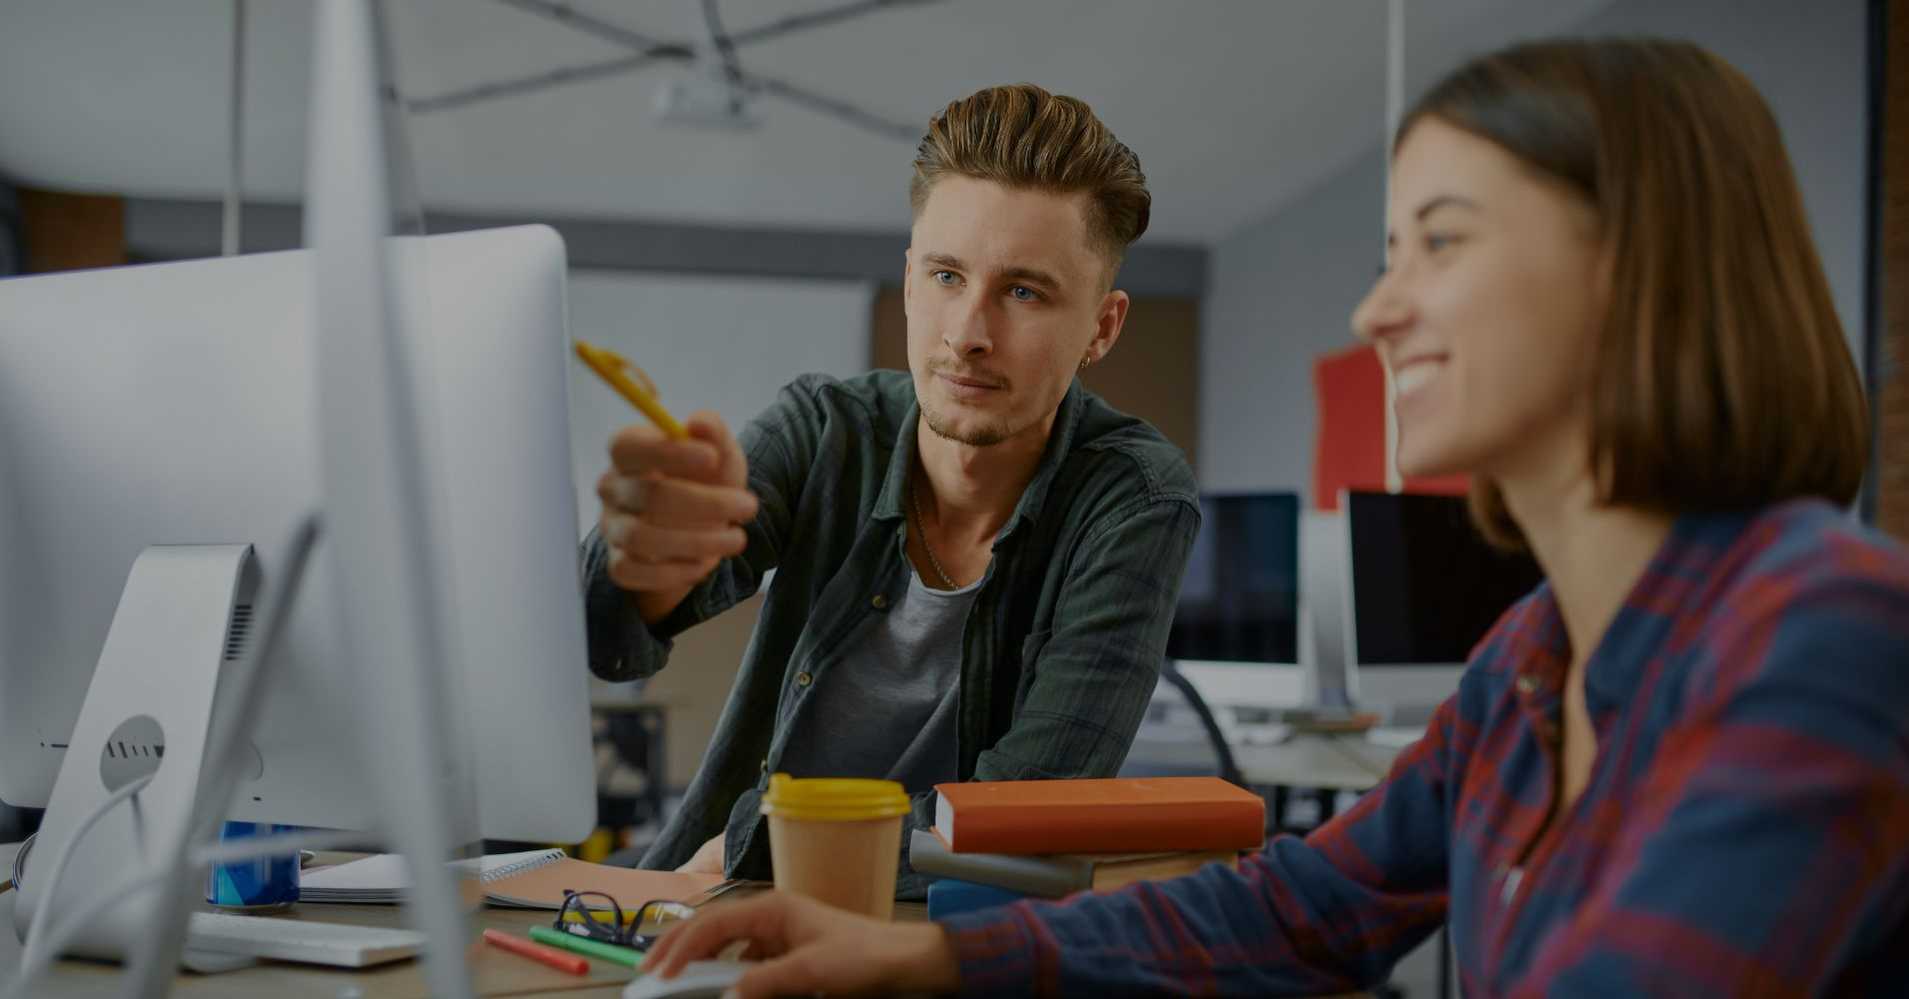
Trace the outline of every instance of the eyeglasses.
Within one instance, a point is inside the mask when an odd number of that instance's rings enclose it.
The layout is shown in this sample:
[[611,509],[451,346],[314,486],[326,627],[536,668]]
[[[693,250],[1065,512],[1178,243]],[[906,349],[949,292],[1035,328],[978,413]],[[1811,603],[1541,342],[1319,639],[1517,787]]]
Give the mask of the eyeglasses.
[[602,892],[578,892],[566,889],[564,902],[557,913],[554,926],[557,930],[598,941],[645,951],[671,926],[694,916],[697,911],[687,903],[671,900],[653,900],[644,903],[628,915],[614,897]]

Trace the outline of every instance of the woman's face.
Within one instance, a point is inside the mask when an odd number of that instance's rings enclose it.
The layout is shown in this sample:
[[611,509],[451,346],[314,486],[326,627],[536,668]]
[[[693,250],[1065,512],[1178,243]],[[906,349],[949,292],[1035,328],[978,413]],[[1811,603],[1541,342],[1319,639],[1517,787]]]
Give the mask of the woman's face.
[[1583,469],[1588,447],[1590,377],[1593,347],[1608,298],[1594,211],[1584,198],[1524,166],[1499,146],[1430,117],[1411,128],[1395,152],[1388,215],[1388,266],[1352,317],[1355,334],[1375,345],[1395,384],[1399,470],[1408,477],[1467,473],[1497,478]]

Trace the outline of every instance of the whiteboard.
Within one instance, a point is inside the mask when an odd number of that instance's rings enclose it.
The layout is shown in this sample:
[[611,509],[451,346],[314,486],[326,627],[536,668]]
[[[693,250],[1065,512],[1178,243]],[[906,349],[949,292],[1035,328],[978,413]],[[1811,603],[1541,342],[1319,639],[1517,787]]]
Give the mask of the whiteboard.
[[[618,351],[649,374],[660,390],[662,404],[680,419],[701,408],[718,411],[734,433],[771,403],[780,388],[800,374],[818,372],[844,377],[866,372],[871,364],[871,313],[875,286],[862,282],[681,275],[632,272],[572,270],[569,280],[569,329],[572,336]],[[595,483],[608,467],[607,445],[616,429],[641,419],[632,407],[580,364],[570,365],[571,454],[581,529],[587,532],[600,515]]]

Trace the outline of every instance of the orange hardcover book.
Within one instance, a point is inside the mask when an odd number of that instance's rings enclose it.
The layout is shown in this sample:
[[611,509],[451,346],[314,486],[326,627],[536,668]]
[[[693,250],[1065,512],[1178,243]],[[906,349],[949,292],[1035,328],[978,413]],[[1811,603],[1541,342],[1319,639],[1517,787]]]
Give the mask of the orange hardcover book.
[[948,783],[935,786],[938,793],[936,828],[952,852],[1018,854],[1177,852],[1207,850],[1256,850],[1264,845],[1265,804],[1257,795],[1214,777],[1169,777]]

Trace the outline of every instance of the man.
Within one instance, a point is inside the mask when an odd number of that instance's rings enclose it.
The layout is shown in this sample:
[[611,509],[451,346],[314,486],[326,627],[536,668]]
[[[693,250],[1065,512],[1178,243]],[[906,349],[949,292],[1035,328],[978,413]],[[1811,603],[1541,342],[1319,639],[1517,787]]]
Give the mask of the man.
[[[693,416],[686,441],[633,425],[611,440],[612,467],[599,482],[603,518],[585,547],[591,668],[606,680],[642,679],[664,666],[671,637],[748,597],[772,568],[777,576],[702,768],[644,865],[770,878],[760,799],[770,774],[897,779],[914,799],[907,827],[932,826],[936,782],[1112,776],[1123,761],[1155,685],[1183,565],[1199,521],[1195,483],[1181,453],[1145,423],[1110,409],[1074,378],[1116,345],[1130,300],[1111,286],[1126,247],[1146,229],[1151,202],[1137,158],[1079,101],[1022,85],[983,90],[937,115],[918,152],[911,192],[914,220],[904,273],[910,373],[878,372],[851,380],[799,377],[736,440],[713,413]],[[925,884],[906,866],[905,837],[898,893],[915,897]]]

